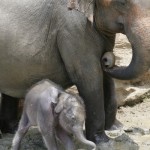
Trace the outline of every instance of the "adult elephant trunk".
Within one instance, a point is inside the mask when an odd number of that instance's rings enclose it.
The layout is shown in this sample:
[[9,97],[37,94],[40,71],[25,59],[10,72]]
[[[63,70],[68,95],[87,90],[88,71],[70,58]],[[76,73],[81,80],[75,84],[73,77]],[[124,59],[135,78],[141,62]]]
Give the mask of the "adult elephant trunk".
[[96,150],[96,146],[94,142],[93,144],[93,142],[86,139],[83,133],[82,129],[76,128],[75,130],[74,128],[74,133],[79,142],[81,142],[81,143],[86,145],[89,146],[90,149],[92,150]]
[[129,28],[125,28],[125,33],[128,39],[131,44],[132,48],[132,59],[130,64],[126,67],[115,67],[111,69],[105,69],[106,72],[111,76],[118,79],[126,80],[133,79],[139,76],[143,73],[147,71],[148,71],[150,64],[150,57],[149,59],[150,51],[150,18],[146,18],[142,19],[139,18],[138,20],[134,21],[134,23],[130,24],[131,25],[127,27]]

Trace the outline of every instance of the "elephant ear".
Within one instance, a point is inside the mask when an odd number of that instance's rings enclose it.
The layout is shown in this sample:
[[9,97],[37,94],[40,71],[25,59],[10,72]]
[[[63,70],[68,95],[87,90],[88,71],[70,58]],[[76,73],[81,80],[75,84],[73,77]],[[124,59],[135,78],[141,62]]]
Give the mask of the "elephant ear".
[[60,95],[58,97],[58,102],[55,108],[55,113],[59,113],[64,109],[66,105],[66,101],[64,101],[68,98],[68,94],[66,93],[60,93]]
[[85,15],[88,19],[89,21],[93,22],[93,14],[94,10],[95,0],[68,0],[68,4],[67,5],[68,9],[75,9],[85,14]]
[[59,103],[58,102],[58,96],[60,92],[59,90],[54,87],[51,87],[49,94],[50,95],[47,95],[52,103],[55,104]]

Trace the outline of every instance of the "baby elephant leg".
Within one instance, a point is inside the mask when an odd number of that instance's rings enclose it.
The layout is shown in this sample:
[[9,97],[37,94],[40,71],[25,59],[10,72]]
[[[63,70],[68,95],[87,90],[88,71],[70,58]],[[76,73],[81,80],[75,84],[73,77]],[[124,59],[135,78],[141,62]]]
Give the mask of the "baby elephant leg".
[[54,121],[53,115],[52,112],[48,111],[50,112],[46,112],[41,110],[39,111],[40,113],[38,115],[38,126],[39,130],[41,133],[45,144],[48,150],[58,150],[57,144],[55,136]]
[[21,141],[25,134],[28,130],[30,126],[28,118],[26,114],[27,113],[23,113],[21,119],[19,123],[19,127],[13,139],[12,146],[11,150],[19,150]]
[[59,126],[57,126],[56,130],[56,134],[59,139],[60,139],[63,144],[65,148],[65,150],[76,150],[74,143],[71,137]]
[[54,132],[52,131],[45,131],[41,130],[41,133],[45,144],[48,150],[58,150],[57,145],[56,138],[55,140]]

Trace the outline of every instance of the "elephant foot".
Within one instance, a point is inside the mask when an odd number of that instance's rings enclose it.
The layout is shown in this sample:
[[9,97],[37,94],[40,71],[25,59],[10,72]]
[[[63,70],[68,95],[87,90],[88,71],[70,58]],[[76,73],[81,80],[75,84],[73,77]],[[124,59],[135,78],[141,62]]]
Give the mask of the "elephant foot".
[[95,137],[94,141],[96,144],[103,143],[105,143],[109,141],[111,139],[104,133],[106,132],[100,132],[102,133],[98,133],[94,135],[94,139]]
[[106,128],[106,130],[111,131],[115,130],[119,130],[123,128],[123,124],[118,120],[116,119],[114,123],[110,128]]

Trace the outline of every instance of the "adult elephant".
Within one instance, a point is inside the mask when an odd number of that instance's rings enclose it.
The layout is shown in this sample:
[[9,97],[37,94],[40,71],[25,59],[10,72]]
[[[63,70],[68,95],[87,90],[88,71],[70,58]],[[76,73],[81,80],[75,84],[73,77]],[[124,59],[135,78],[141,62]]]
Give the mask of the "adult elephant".
[[115,33],[120,32],[125,32],[133,47],[134,53],[131,63],[128,68],[106,69],[106,71],[112,76],[121,79],[129,79],[139,75],[148,69],[149,59],[143,56],[148,56],[149,44],[148,46],[149,29],[150,23],[146,10],[143,12],[142,4],[138,2],[130,0],[94,0],[94,26],[86,19],[85,15],[75,10],[69,11],[66,6],[67,0],[21,0],[2,0],[0,3],[0,58],[0,91],[5,94],[4,98],[8,98],[8,100],[4,99],[2,101],[1,115],[5,123],[10,122],[15,119],[17,101],[11,101],[9,96],[19,98],[23,97],[27,89],[36,82],[44,78],[48,78],[66,88],[74,84],[77,85],[80,94],[85,101],[87,111],[86,128],[86,134],[88,139],[98,143],[101,141],[107,141],[108,139],[103,129],[111,127],[115,120],[117,104],[116,104],[114,92],[114,84],[111,78],[105,74],[103,76],[100,60],[105,51],[112,51],[115,39]]
[[[14,98],[23,98],[28,88],[36,82],[44,78],[48,78],[54,82],[61,85],[66,88],[76,83],[80,94],[85,101],[87,112],[86,126],[88,139],[97,142],[101,139],[104,140],[108,140],[108,139],[104,132],[105,125],[105,116],[103,84],[103,73],[100,61],[102,55],[105,51],[104,46],[104,38],[100,36],[85,16],[85,15],[75,10],[71,11],[67,10],[66,0],[21,0],[23,1],[15,0],[2,0],[0,3],[0,68],[0,90],[3,94],[3,97],[1,111],[1,118],[0,125],[3,132],[11,131],[13,125],[16,118],[18,101]],[[111,125],[114,121],[115,117],[114,113],[106,119],[111,121]],[[116,102],[114,100],[114,108],[108,112],[116,111]],[[109,91],[109,86],[107,90]]]

